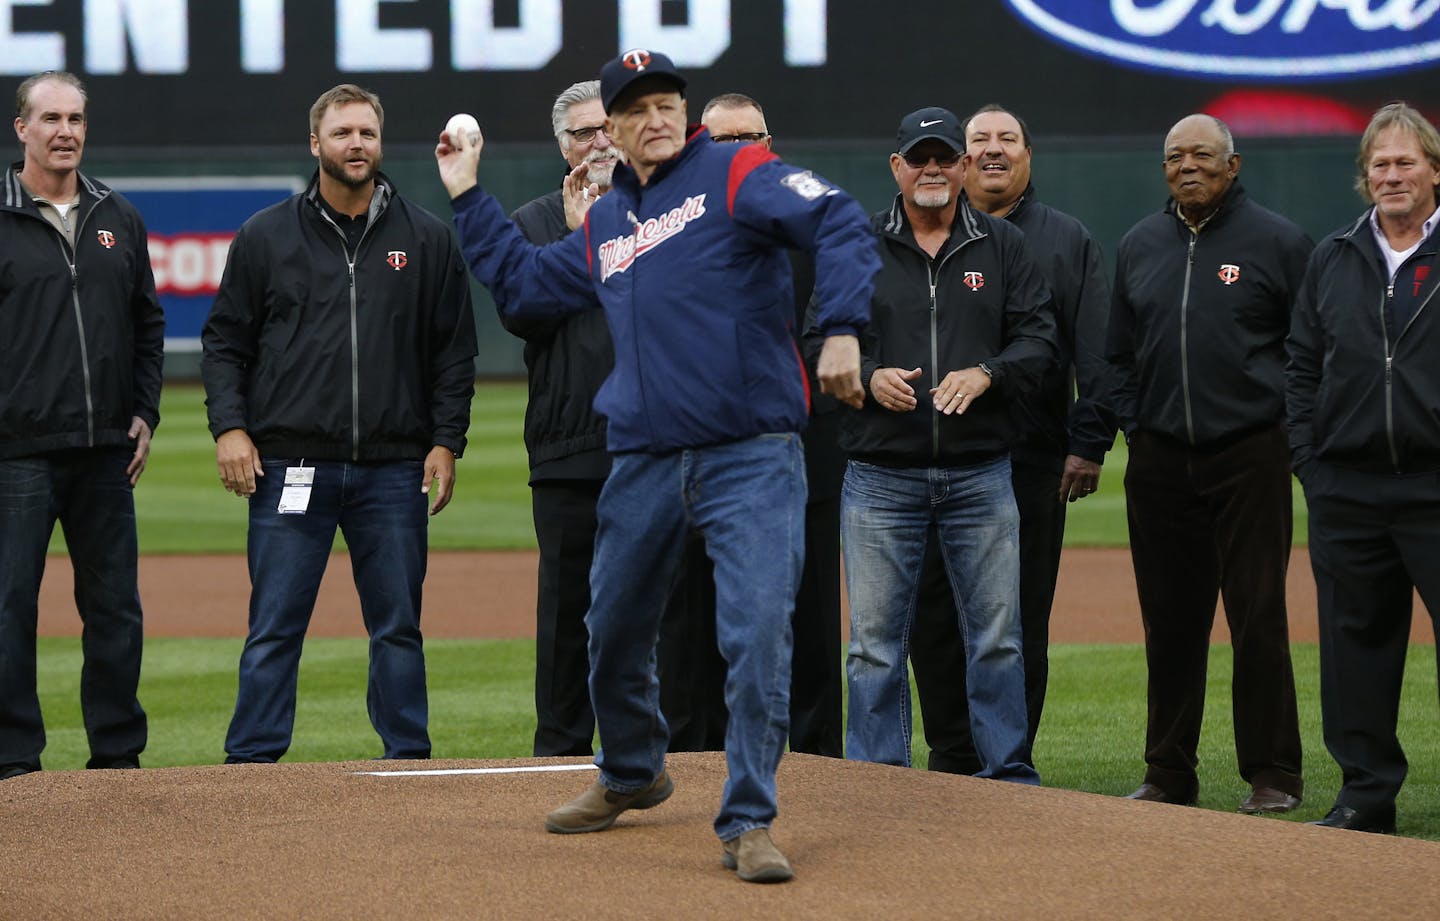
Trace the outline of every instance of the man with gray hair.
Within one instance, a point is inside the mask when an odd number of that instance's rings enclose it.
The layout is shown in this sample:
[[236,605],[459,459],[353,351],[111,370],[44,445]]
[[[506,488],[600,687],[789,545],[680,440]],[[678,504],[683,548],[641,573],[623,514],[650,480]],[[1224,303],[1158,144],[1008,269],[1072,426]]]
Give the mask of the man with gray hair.
[[143,619],[137,584],[137,541],[133,489],[145,469],[159,415],[164,325],[148,258],[146,229],[137,210],[120,195],[79,171],[88,134],[88,100],[82,82],[70,73],[50,71],[25,79],[17,90],[14,128],[24,154],[0,179],[0,320],[7,342],[0,368],[0,571],[0,780],[39,770],[46,738],[37,691],[36,638],[39,593],[51,534],[58,519],[74,566],[74,597],[84,628],[80,696],[90,755],[86,768],[137,768],[147,740],[147,719],[136,695],[140,675]]
[[[606,418],[593,409],[593,399],[614,365],[613,348],[603,311],[589,310],[549,319],[499,314],[506,330],[525,340],[524,357],[530,385],[523,432],[531,468],[532,510],[539,552],[535,700],[537,723],[533,746],[535,756],[592,755],[594,717],[588,691],[588,633],[583,619],[590,604],[590,575],[597,524],[596,503],[612,463],[606,449]],[[511,217],[529,241],[540,246],[560,240],[579,226],[589,199],[607,193],[614,166],[623,161],[623,154],[607,135],[598,79],[575,83],[557,96],[551,111],[552,127],[566,166],[566,184],[518,208]]]
[[1190,805],[1198,799],[1197,750],[1204,706],[1209,639],[1218,597],[1223,597],[1233,645],[1232,701],[1239,772],[1252,791],[1238,807],[1241,813],[1284,813],[1299,806],[1303,792],[1301,750],[1284,593],[1292,529],[1290,472],[1283,426],[1284,341],[1292,303],[1313,243],[1295,224],[1250,200],[1237,180],[1241,162],[1225,123],[1206,114],[1182,118],[1166,136],[1162,166],[1171,197],[1162,211],[1144,218],[1122,238],[1118,250],[1107,348],[1118,378],[1115,408],[1130,448],[1125,481],[1130,543],[1144,627],[1148,670],[1145,780],[1129,798]]
[[1309,507],[1309,542],[1318,600],[1322,713],[1326,746],[1342,770],[1343,785],[1321,826],[1381,833],[1395,832],[1395,803],[1408,768],[1395,731],[1411,622],[1414,590],[1418,589],[1434,624],[1440,615],[1440,491],[1436,486],[1440,462],[1440,368],[1434,359],[1440,334],[1436,300],[1440,235],[1440,134],[1419,112],[1402,102],[1378,109],[1360,142],[1357,187],[1370,209],[1318,245],[1301,284],[1287,348],[1286,401],[1292,459]]

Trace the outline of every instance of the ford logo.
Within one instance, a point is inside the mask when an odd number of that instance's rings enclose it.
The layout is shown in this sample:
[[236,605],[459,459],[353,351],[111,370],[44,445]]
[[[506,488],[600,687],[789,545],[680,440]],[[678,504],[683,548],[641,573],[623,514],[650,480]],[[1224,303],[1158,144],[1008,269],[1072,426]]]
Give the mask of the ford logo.
[[1216,79],[1244,78],[1295,82],[1384,73],[1428,66],[1440,60],[1440,0],[1107,0],[1005,0],[1021,18],[1048,37],[1092,55],[1131,66]]

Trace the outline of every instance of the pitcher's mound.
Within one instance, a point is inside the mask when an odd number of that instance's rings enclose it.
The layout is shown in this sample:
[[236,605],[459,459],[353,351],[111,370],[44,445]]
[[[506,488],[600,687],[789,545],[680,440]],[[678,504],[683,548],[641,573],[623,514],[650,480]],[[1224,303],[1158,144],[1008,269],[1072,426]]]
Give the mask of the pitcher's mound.
[[745,885],[723,867],[711,824],[726,772],[721,753],[670,756],[675,796],[654,810],[626,813],[609,832],[565,837],[544,832],[543,815],[593,782],[595,772],[572,759],[220,766],[127,771],[43,772],[0,783],[0,918],[294,918],[903,918],[1391,918],[1431,916],[1440,900],[1440,844],[1316,828],[1293,823],[801,755],[786,755],[780,771],[780,817],[772,831],[797,871],[794,882],[776,886]]

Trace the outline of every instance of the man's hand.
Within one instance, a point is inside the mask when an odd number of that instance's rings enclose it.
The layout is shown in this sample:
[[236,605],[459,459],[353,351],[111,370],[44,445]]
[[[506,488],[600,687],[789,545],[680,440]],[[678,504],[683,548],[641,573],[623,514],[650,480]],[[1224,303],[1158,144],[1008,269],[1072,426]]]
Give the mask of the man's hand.
[[427,455],[424,466],[424,477],[421,489],[422,494],[430,494],[432,483],[437,483],[429,511],[430,516],[436,515],[451,501],[455,480],[455,454],[449,449],[442,446],[434,446]]
[[936,410],[946,414],[964,414],[982,394],[988,390],[991,384],[991,377],[977,366],[947,373],[938,387],[931,389],[932,399]]
[[860,378],[860,357],[858,336],[850,335],[834,335],[826,338],[817,364],[817,373],[821,392],[834,395],[839,401],[856,409],[863,407],[864,393]]
[[484,142],[483,132],[473,145],[467,144],[466,137],[452,138],[442,130],[435,151],[440,178],[452,200],[477,185],[478,165]]
[[139,417],[135,416],[128,431],[128,436],[135,444],[135,450],[131,461],[127,466],[126,471],[132,488],[136,485],[145,468],[151,448],[152,434],[149,424]]
[[870,390],[880,407],[896,412],[907,412],[915,410],[919,404],[913,388],[908,382],[917,379],[923,371],[919,366],[909,371],[887,367],[877,369],[871,377]]
[[572,231],[579,229],[582,224],[589,209],[600,196],[599,184],[586,182],[590,164],[582,162],[567,175],[562,185],[564,208],[567,227]]
[[260,457],[246,430],[236,428],[222,433],[216,440],[217,464],[221,481],[225,488],[240,497],[247,498],[255,494],[256,478],[264,475]]
[[1101,474],[1102,465],[1074,455],[1067,455],[1060,483],[1058,500],[1062,502],[1074,502],[1097,491]]

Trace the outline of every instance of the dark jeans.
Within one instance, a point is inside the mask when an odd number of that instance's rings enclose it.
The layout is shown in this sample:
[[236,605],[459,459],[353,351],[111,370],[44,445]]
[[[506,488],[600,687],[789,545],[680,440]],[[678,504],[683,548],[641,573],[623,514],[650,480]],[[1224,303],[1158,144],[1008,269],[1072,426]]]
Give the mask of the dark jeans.
[[537,726],[534,738],[534,753],[537,757],[591,755],[595,724],[588,688],[588,631],[583,620],[591,602],[589,577],[593,559],[597,523],[596,506],[604,480],[539,481],[532,485],[532,509],[539,550],[535,695]]
[[82,624],[81,708],[91,755],[86,767],[136,766],[147,741],[147,718],[137,699],[142,653],[143,621],[137,586],[137,546],[133,494],[125,469],[133,453],[127,447],[59,452],[37,457],[0,460],[0,765],[38,770],[46,740],[36,686],[36,639],[39,593],[49,540],[57,519],[61,524],[74,568],[74,597]]
[[1212,450],[1198,450],[1144,431],[1132,437],[1125,481],[1131,549],[1145,634],[1148,671],[1145,781],[1161,788],[1173,799],[1191,799],[1198,793],[1197,753],[1205,696],[1209,641],[1218,597],[1223,599],[1233,647],[1232,707],[1240,775],[1253,786],[1269,786],[1297,796],[1303,792],[1300,742],[1286,608],[1285,579],[1291,547],[1292,511],[1288,444],[1278,425]]
[[226,739],[227,762],[274,762],[289,749],[293,727],[299,662],[304,638],[338,525],[347,542],[363,620],[370,639],[367,708],[386,758],[428,758],[430,753],[424,661],[420,623],[422,585],[427,566],[427,496],[421,493],[423,462],[354,463],[306,460],[315,470],[311,499],[305,514],[282,514],[276,511],[288,466],[299,465],[299,459],[264,461],[264,472],[250,501],[248,552],[252,587],[248,636],[241,656],[236,707]]
[[1310,554],[1316,582],[1320,633],[1321,701],[1326,746],[1342,770],[1343,784],[1335,802],[1364,812],[1391,810],[1407,773],[1407,761],[1396,734],[1402,680],[1410,632],[1414,591],[1417,587],[1435,628],[1440,628],[1440,473],[1405,476],[1376,475],[1313,462],[1304,469],[1302,479],[1309,509]]
[[[966,689],[965,647],[959,631],[953,596],[935,541],[930,540],[924,560],[910,651],[921,709],[924,735],[930,751],[928,769],[963,774],[977,774],[982,767],[973,743]],[[1016,464],[1012,466],[1012,482],[1019,514],[1020,608],[1028,727],[1026,757],[1033,764],[1032,750],[1041,720],[1048,681],[1048,631],[1062,548],[1067,504],[1058,501],[1060,473],[1035,466]]]
[[[789,750],[832,757],[843,757],[843,668],[840,638],[840,581],[839,498],[806,504],[806,560],[792,618],[793,644]],[[722,750],[728,713],[724,703],[725,663],[716,646],[713,570],[701,540],[692,537],[662,624],[658,657],[661,688],[661,707],[671,731],[669,751]]]

